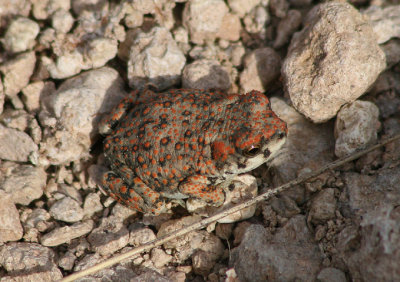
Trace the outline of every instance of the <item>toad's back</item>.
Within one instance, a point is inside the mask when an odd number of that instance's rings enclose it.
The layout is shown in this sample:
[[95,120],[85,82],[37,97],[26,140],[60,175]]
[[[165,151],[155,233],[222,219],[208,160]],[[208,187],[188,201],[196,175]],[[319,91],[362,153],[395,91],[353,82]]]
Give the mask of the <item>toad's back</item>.
[[134,170],[135,174],[150,187],[158,191],[164,187],[171,189],[176,189],[178,183],[188,176],[197,173],[213,177],[221,177],[212,160],[210,143],[219,135],[223,135],[227,123],[225,115],[236,99],[232,96],[229,100],[229,95],[219,91],[212,92],[201,90],[182,89],[162,93],[143,102],[138,102],[121,120],[115,131],[109,138],[112,142],[111,155],[117,155],[117,160],[122,158],[127,165]]

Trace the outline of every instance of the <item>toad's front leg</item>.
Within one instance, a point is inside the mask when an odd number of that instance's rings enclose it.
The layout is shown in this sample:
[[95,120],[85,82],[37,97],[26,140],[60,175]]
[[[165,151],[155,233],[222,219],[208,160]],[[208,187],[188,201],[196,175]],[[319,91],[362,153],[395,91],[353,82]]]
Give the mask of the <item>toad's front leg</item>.
[[216,185],[212,185],[206,176],[200,175],[194,175],[189,177],[184,181],[180,184],[179,189],[180,192],[190,197],[198,199],[215,206],[219,206],[224,203],[225,195],[223,189]]

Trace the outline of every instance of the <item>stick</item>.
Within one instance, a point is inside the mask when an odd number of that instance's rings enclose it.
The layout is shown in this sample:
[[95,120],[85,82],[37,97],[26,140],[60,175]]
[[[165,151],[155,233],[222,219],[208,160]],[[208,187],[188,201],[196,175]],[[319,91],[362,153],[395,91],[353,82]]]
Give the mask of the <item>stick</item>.
[[302,183],[312,178],[316,177],[327,170],[332,170],[337,168],[344,164],[359,158],[364,155],[393,141],[400,139],[400,134],[385,140],[364,150],[362,150],[344,158],[336,160],[309,174],[295,179],[287,183],[270,190],[253,198],[228,209],[220,211],[214,215],[176,231],[137,247],[126,253],[118,255],[98,264],[65,277],[60,281],[63,282],[73,281],[75,280],[91,274],[120,262],[130,257],[152,249],[178,237],[187,234],[192,231],[199,230],[207,226],[207,225],[245,208],[265,200],[289,188]]

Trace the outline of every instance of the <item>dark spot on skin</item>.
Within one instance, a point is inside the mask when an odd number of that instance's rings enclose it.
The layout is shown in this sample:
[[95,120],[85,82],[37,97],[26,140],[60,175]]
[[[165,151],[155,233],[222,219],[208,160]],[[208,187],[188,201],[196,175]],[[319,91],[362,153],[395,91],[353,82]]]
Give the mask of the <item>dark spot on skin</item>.
[[164,101],[163,103],[163,107],[166,108],[171,108],[172,104],[172,102],[170,101]]
[[207,122],[204,122],[202,126],[202,130],[208,130],[210,126],[211,123],[209,121],[205,121]]
[[170,140],[171,140],[169,136],[165,137],[164,137],[160,140],[160,144],[163,146],[167,146],[170,142]]
[[146,145],[143,145],[143,149],[146,151],[149,151],[154,147],[148,144],[144,144]]
[[212,185],[213,185],[217,182],[218,178],[216,177],[208,177],[207,179],[209,180]]
[[181,114],[184,116],[190,116],[192,113],[190,111],[186,110]]
[[187,130],[185,133],[185,137],[192,137],[193,133],[192,130]]
[[222,127],[224,125],[225,121],[220,119],[220,120],[217,121],[216,126],[218,127]]
[[239,169],[243,169],[246,168],[247,165],[242,163],[238,163],[238,167]]
[[271,154],[271,153],[269,149],[265,149],[263,153],[264,158],[268,158]]
[[139,155],[136,157],[136,161],[137,160],[139,164],[144,164],[145,163],[145,159],[141,154],[137,154]]

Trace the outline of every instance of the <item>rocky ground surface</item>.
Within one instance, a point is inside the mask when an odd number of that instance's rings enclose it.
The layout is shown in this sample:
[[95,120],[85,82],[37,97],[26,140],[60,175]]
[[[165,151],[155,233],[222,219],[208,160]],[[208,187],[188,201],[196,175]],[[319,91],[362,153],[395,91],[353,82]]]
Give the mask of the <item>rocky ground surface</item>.
[[[338,158],[400,132],[400,4],[389,0],[355,0],[317,4],[309,0],[133,0],[129,1],[85,0],[2,0],[0,7],[0,281],[51,281],[88,267],[201,219],[202,214],[190,213],[182,208],[158,217],[144,216],[117,204],[101,192],[96,183],[106,169],[98,126],[98,120],[132,89],[139,88],[150,81],[162,90],[174,88],[217,88],[232,92],[245,92],[256,88],[272,97],[273,109],[289,126],[288,142],[282,152],[269,166],[263,166],[254,171],[259,193],[312,171]],[[397,141],[319,177],[259,204],[243,217],[235,217],[228,223],[217,223],[173,241],[84,279],[91,281],[400,281],[400,142]]]

